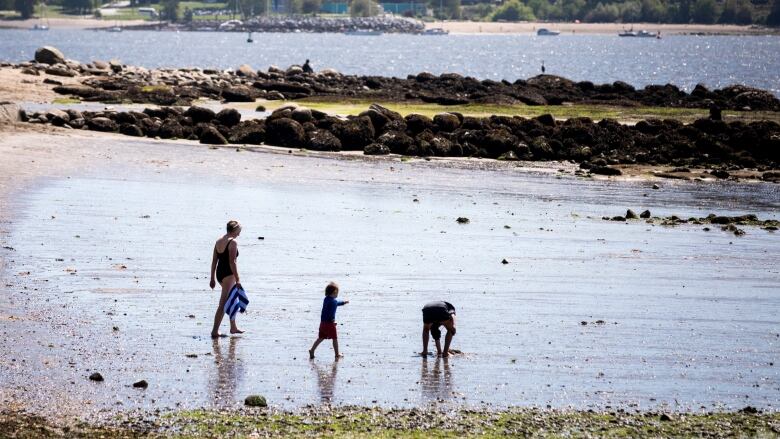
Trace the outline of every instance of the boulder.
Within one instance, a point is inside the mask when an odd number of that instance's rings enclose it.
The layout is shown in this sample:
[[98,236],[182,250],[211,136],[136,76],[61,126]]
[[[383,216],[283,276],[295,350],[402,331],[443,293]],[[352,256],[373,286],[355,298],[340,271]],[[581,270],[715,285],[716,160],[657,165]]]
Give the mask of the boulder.
[[334,134],[340,139],[343,150],[363,150],[365,146],[373,142],[375,136],[375,132],[370,118],[366,116],[359,116],[342,122],[334,126]]
[[178,121],[171,119],[166,119],[159,128],[157,134],[161,138],[165,139],[174,138],[184,138],[184,132],[183,128]]
[[204,144],[219,145],[224,145],[228,143],[224,136],[213,126],[209,126],[204,129],[200,135],[199,139],[200,143]]
[[593,166],[590,170],[591,173],[596,174],[610,176],[615,176],[622,175],[622,172],[618,169],[607,166]]
[[47,111],[46,116],[51,123],[56,126],[62,126],[66,124],[70,121],[70,116],[66,111],[55,109]]
[[409,114],[404,119],[407,125],[407,129],[411,134],[416,135],[426,130],[433,130],[434,126],[433,120],[426,116],[418,114]]
[[87,120],[87,125],[90,130],[106,132],[113,132],[117,131],[118,127],[116,123],[110,119],[106,117],[95,117]]
[[14,123],[22,119],[22,111],[18,105],[14,103],[8,102],[0,102],[0,124],[10,123]]
[[308,139],[307,148],[316,151],[341,151],[342,145],[339,139],[329,131],[321,129],[316,129],[307,133]]
[[453,132],[459,127],[461,122],[459,118],[455,115],[450,113],[440,113],[435,115],[433,119],[433,123],[438,127],[439,131],[449,132]]
[[267,402],[265,397],[258,395],[250,395],[245,398],[245,405],[249,407],[267,407]]
[[254,78],[257,77],[257,72],[250,66],[246,64],[242,64],[244,65],[239,66],[236,71],[236,75],[242,77]]
[[235,109],[230,108],[226,108],[217,113],[215,117],[218,122],[223,125],[227,127],[232,127],[238,124],[241,120],[241,115],[239,111]]
[[414,139],[402,132],[396,131],[388,131],[378,137],[377,142],[382,144],[388,147],[392,153],[399,154],[404,154],[411,147],[415,144]]
[[305,133],[301,124],[289,118],[279,118],[271,120],[266,123],[266,142],[270,145],[301,148],[306,145]]
[[47,64],[51,65],[58,64],[65,64],[66,60],[63,54],[57,48],[50,46],[45,46],[37,49],[35,53],[35,61],[39,63]]
[[[200,123],[208,123],[216,118],[216,114],[210,109],[203,107],[195,106],[191,106],[184,112],[184,116],[190,117],[195,124]],[[159,117],[164,118],[165,116],[156,115],[147,113],[147,111],[152,109],[145,109],[144,112],[148,114],[153,117]]]
[[290,115],[292,119],[302,124],[307,122],[311,122],[313,119],[312,112],[310,109],[303,107],[298,107],[293,109]]
[[628,209],[625,215],[625,218],[628,219],[637,219],[639,218],[635,212],[633,210],[629,209]]
[[252,91],[247,87],[239,86],[234,87],[229,87],[222,90],[222,97],[225,102],[254,102],[255,98]]
[[228,139],[230,143],[237,144],[251,144],[258,145],[263,143],[266,135],[264,124],[253,120],[246,121],[232,127]]
[[69,77],[74,77],[78,74],[76,72],[64,65],[60,64],[56,64],[49,67],[45,69],[45,73],[56,76]]
[[364,148],[364,155],[385,155],[390,154],[390,150],[387,146],[380,143],[371,143]]
[[144,134],[141,128],[136,125],[126,123],[120,125],[119,132],[124,135],[139,137],[143,137]]

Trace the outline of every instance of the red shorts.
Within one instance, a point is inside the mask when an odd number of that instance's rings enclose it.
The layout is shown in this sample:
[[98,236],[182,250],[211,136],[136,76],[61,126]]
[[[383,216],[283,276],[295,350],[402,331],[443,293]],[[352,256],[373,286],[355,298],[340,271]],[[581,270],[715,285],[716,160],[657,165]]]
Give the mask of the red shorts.
[[319,333],[318,337],[324,339],[337,339],[337,335],[336,324],[335,322],[321,322],[319,328]]

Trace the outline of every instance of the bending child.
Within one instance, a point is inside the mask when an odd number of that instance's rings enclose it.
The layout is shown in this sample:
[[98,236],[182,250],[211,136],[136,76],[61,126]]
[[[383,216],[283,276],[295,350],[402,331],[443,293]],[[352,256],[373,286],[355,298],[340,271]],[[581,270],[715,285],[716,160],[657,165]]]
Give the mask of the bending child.
[[321,316],[321,320],[318,337],[309,351],[310,359],[315,359],[314,353],[320,343],[326,339],[332,339],[336,361],[344,356],[339,353],[335,316],[337,307],[350,303],[347,301],[340,301],[336,299],[339,293],[339,288],[336,283],[332,282],[327,285],[325,292],[325,297],[323,301]]

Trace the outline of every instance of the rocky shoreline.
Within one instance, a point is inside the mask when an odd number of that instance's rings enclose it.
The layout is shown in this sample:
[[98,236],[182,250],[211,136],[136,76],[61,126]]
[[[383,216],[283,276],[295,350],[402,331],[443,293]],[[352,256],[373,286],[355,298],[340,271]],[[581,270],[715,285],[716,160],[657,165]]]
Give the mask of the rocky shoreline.
[[282,106],[265,119],[242,120],[240,111],[228,108],[217,112],[201,106],[147,108],[141,112],[54,110],[29,114],[22,112],[22,120],[31,123],[45,123],[68,128],[120,133],[128,136],[193,140],[212,145],[266,145],[322,151],[361,151],[367,155],[396,154],[421,157],[468,157],[529,161],[570,160],[579,162],[582,169],[594,174],[620,175],[622,171],[610,165],[631,164],[666,165],[711,168],[711,178],[729,178],[729,170],[753,168],[762,173],[765,181],[780,181],[780,172],[772,171],[780,166],[780,124],[769,121],[747,123],[700,119],[688,125],[674,120],[644,120],[632,126],[607,119],[598,122],[582,117],[559,121],[548,115],[531,118],[500,116],[477,118],[454,113],[441,113],[432,118],[417,114],[403,115],[375,104],[359,115],[342,118],[299,106]]
[[245,64],[234,70],[222,70],[194,68],[178,69],[151,69],[124,65],[120,61],[82,63],[66,59],[57,48],[45,47],[37,50],[33,62],[0,65],[19,69],[26,74],[36,76],[43,72],[61,77],[79,77],[80,85],[63,85],[53,88],[57,93],[77,97],[81,100],[112,103],[124,102],[149,103],[160,105],[188,105],[200,98],[222,100],[228,102],[251,102],[256,99],[279,100],[294,100],[304,98],[318,98],[336,100],[352,99],[400,102],[421,102],[445,105],[480,104],[518,104],[533,105],[592,104],[634,107],[645,106],[672,108],[707,108],[744,111],[780,111],[780,100],[768,91],[736,84],[713,91],[700,84],[688,93],[671,84],[646,86],[640,90],[620,80],[610,84],[597,84],[587,81],[578,82],[552,75],[543,75],[511,81],[482,80],[453,73],[437,75],[424,72],[404,78],[346,75],[331,69],[307,73],[299,65],[283,69],[273,66],[262,72]]

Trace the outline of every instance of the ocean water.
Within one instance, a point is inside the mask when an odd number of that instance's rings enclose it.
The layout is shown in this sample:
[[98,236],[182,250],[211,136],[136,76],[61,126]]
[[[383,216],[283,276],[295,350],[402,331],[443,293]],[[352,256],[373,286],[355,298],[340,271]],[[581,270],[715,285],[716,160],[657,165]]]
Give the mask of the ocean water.
[[534,35],[451,35],[434,37],[389,34],[371,37],[336,34],[255,34],[255,44],[246,43],[244,33],[128,31],[120,33],[53,29],[47,32],[33,32],[26,30],[0,30],[0,60],[19,62],[31,59],[37,46],[52,45],[60,48],[69,58],[87,62],[93,59],[119,59],[125,63],[150,67],[195,67],[232,68],[245,63],[261,69],[274,65],[284,67],[310,59],[315,69],[334,68],[344,73],[403,77],[425,71],[436,73],[453,72],[482,79],[513,80],[538,75],[543,61],[549,73],[573,79],[605,83],[621,80],[636,86],[671,83],[689,91],[699,82],[715,89],[736,83],[767,89],[780,96],[780,36],[666,36],[662,39],[620,38],[615,35],[585,35],[567,34],[556,37],[538,37]]

